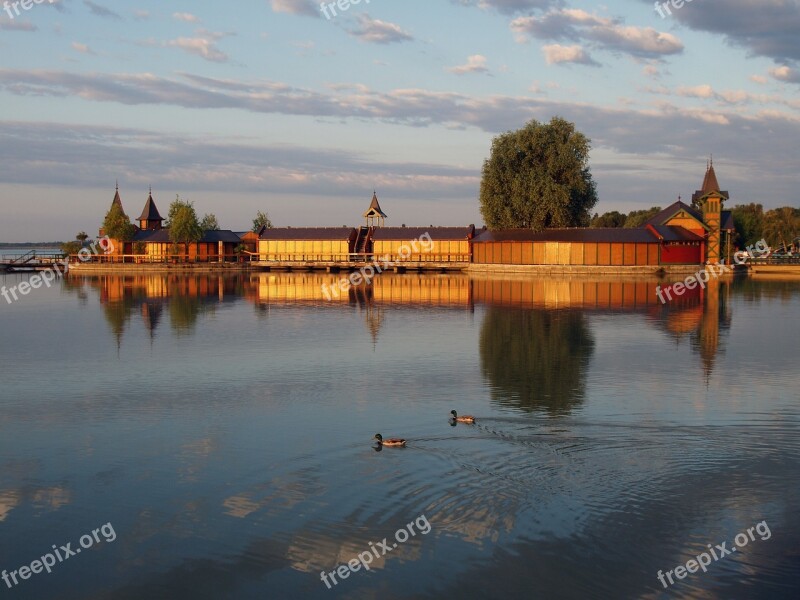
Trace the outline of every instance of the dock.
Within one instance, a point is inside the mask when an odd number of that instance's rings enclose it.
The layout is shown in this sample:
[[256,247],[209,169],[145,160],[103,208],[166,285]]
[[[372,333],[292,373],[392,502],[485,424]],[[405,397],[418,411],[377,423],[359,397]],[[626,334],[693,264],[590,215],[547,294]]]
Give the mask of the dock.
[[29,272],[56,269],[60,271],[64,263],[64,256],[59,253],[39,253],[35,249],[23,254],[8,254],[0,256],[0,272]]

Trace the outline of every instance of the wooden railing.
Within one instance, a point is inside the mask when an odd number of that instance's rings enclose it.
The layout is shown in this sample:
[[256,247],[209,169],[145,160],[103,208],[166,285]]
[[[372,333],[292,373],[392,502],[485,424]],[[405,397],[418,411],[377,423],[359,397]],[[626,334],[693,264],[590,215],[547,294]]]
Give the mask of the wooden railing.
[[70,257],[70,263],[120,264],[187,264],[233,262],[245,262],[249,260],[245,255],[231,254],[203,256],[193,256],[181,254],[153,255],[129,254],[106,254],[92,255],[85,258],[73,253]]
[[413,254],[407,257],[401,257],[397,255],[379,255],[371,253],[323,254],[279,253],[257,254],[251,254],[252,260],[264,262],[319,262],[342,263],[388,263],[401,265],[406,264],[434,262],[470,262],[470,253],[436,254]]

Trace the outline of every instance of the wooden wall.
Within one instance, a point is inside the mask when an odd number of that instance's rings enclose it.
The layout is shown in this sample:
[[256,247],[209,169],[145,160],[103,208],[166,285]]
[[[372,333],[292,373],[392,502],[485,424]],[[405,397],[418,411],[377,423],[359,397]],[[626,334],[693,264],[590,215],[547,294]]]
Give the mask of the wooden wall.
[[348,240],[262,240],[258,241],[258,252],[262,260],[282,260],[286,261],[303,260],[318,260],[323,261],[346,260],[350,252],[350,244]]
[[[416,262],[425,261],[441,262],[446,261],[469,261],[470,244],[468,240],[435,240],[431,242],[416,240],[375,240],[373,244],[373,254],[377,257],[388,256],[392,262],[412,261]],[[407,257],[401,257],[401,249]]]
[[573,242],[484,242],[473,244],[473,262],[479,264],[518,264],[541,265],[588,265],[611,266],[642,266],[659,265],[659,245],[655,243],[617,243]]

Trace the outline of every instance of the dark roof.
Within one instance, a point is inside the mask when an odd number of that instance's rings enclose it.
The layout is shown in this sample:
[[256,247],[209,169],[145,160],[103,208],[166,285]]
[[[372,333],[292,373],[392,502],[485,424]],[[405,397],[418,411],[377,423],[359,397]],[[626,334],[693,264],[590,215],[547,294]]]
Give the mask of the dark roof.
[[144,220],[151,221],[162,221],[164,220],[160,215],[154,201],[152,197],[152,193],[150,193],[144,207],[141,216],[137,219],[140,221]]
[[368,209],[364,214],[363,217],[366,217],[372,214],[376,214],[384,218],[389,217],[381,210],[376,193],[374,192],[372,200]]
[[646,221],[645,225],[649,224],[654,225],[663,225],[678,213],[684,211],[700,222],[699,223],[705,227],[703,216],[701,212],[693,207],[678,200],[655,215]]
[[733,231],[735,228],[734,222],[731,211],[722,211],[721,216],[721,229],[725,231]]
[[[207,230],[199,241],[202,243],[214,243],[218,242],[231,243],[238,243],[242,240],[236,233],[230,230]],[[140,230],[135,233],[132,241],[137,242],[160,243],[170,243],[169,230],[167,229],[159,230]]]
[[122,211],[124,214],[124,210],[122,206],[121,199],[119,192],[118,183],[116,187],[115,195],[112,202],[112,207],[117,204]]
[[160,243],[170,243],[169,233],[169,229],[161,229],[159,230],[137,230],[132,240],[132,241],[137,242]]
[[704,237],[696,234],[682,227],[678,226],[652,225],[646,225],[658,234],[659,239],[669,242],[699,241],[703,241]]
[[406,241],[430,236],[430,240],[466,240],[470,238],[474,231],[474,224],[467,227],[380,227],[375,229],[372,238],[374,240],[399,240]]
[[636,228],[585,228],[551,229],[539,232],[534,232],[528,229],[485,230],[475,236],[473,242],[478,243],[497,241],[536,241],[559,242],[614,243],[656,243],[661,239],[668,242],[681,241],[702,241],[703,238],[680,227],[666,226]]
[[355,229],[350,227],[311,227],[301,228],[287,227],[285,228],[274,228],[264,229],[260,235],[260,239],[267,240],[350,240],[355,238],[357,234]]
[[232,243],[239,243],[241,240],[240,236],[236,233],[230,230],[206,230],[200,242],[209,243],[217,242]]
[[693,195],[691,200],[695,201],[716,193],[725,199],[729,199],[729,195],[728,191],[721,191],[718,182],[713,165],[713,160],[708,165],[701,190],[696,191]]

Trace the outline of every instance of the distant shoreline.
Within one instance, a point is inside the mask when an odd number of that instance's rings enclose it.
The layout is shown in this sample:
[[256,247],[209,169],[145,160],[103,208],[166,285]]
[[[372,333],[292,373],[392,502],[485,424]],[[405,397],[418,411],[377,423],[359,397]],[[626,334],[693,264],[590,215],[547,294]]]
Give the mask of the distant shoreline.
[[33,242],[11,243],[0,243],[0,249],[13,248],[35,248],[44,247],[49,248],[56,247],[60,247],[63,242],[59,241],[55,241],[53,242]]

